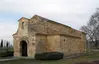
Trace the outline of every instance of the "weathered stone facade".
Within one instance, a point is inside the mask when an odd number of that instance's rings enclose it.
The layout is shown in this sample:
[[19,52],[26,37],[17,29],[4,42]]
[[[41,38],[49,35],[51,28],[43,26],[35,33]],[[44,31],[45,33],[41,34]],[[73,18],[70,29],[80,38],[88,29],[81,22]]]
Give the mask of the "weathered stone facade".
[[[45,18],[41,17],[37,15],[34,15],[32,18],[28,19],[23,17],[20,19],[19,20],[19,26],[17,31],[14,35],[13,33],[14,43],[14,56],[18,57],[23,56],[34,57],[35,53],[47,52],[58,51],[58,52],[62,52],[66,55],[68,55],[76,53],[82,53],[86,51],[85,44],[86,40],[85,33],[82,32],[74,29],[70,27],[56,22]],[[24,44],[21,44],[22,43]]]

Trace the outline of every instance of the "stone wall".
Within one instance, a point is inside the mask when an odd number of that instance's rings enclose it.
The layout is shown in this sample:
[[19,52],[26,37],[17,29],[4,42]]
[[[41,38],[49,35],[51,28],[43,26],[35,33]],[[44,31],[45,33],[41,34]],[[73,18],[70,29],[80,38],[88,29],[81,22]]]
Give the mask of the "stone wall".
[[36,51],[35,49],[36,53],[40,53],[48,51],[47,50],[47,36],[45,35],[36,35]]
[[15,43],[13,43],[14,47],[14,56],[16,57],[20,57],[20,52],[19,41],[18,42],[19,38],[14,38],[13,42]]
[[19,21],[19,24],[17,32],[13,35],[14,41],[14,56],[21,56],[20,48],[20,44],[21,40],[25,40],[27,43],[27,48],[28,46],[27,50],[28,56],[32,57],[36,54],[34,53],[49,52],[55,51],[62,52],[66,55],[68,55],[76,53],[81,53],[85,51],[86,50],[85,45],[86,40],[85,33],[83,33],[68,26],[66,26],[64,25],[51,20],[46,19],[38,16],[35,16],[30,19],[25,18],[21,18]]
[[36,45],[36,53],[48,52],[59,51],[60,51],[60,38],[59,40],[60,36],[58,35],[37,35],[36,38],[37,38]]
[[24,36],[28,36],[28,22],[29,20],[25,18],[21,18],[19,21],[19,24],[17,32],[17,36],[21,36],[20,37]]
[[59,51],[60,51],[60,36],[58,35],[48,35],[47,38],[47,42],[49,49],[48,47],[48,52]]
[[54,52],[52,51],[62,52],[66,55],[76,54],[77,53],[81,53],[85,52],[86,48],[85,50],[85,41],[83,41],[80,37],[76,37],[67,35],[37,35],[36,38],[37,38],[36,45],[36,53],[47,52]]
[[62,52],[66,55],[74,54],[78,53],[82,53],[85,52],[85,42],[82,41],[81,38],[77,37],[67,36],[62,35],[61,37],[60,35],[60,39],[61,47],[60,45],[61,51]]
[[[29,29],[33,31],[35,30],[40,33],[43,34],[41,33],[46,33],[47,35],[48,36],[41,35],[37,36],[38,42],[39,40],[41,43],[38,44],[42,46],[43,50],[41,51],[45,51],[44,49],[45,48],[46,48],[46,51],[54,51],[60,51],[67,55],[70,54],[77,53],[81,53],[85,51],[85,44],[86,40],[85,42],[86,38],[84,33],[83,35],[83,33],[68,26],[62,25],[64,24],[57,23],[51,20],[42,19],[44,20],[41,19],[40,21],[40,19],[36,22],[40,22],[36,24],[31,24],[31,28],[33,29]],[[41,52],[39,47],[41,46],[39,46],[35,47]],[[46,46],[43,48],[43,46],[43,45],[47,45]],[[40,41],[40,38],[41,40],[43,37],[43,40]],[[44,43],[41,45],[42,41]],[[62,34],[61,36],[59,35]]]
[[[81,32],[77,30],[74,29],[68,26],[56,22],[51,20],[46,20],[46,19],[43,19],[38,17],[36,18],[36,22],[33,23],[33,21],[35,21],[35,18],[34,17],[29,22],[31,22],[31,23],[29,23],[29,25],[28,25],[28,29],[30,29],[31,31],[35,31],[40,33],[47,33],[47,34],[68,34],[68,35],[74,35],[74,36],[78,36],[79,37],[81,36]],[[37,18],[39,18],[39,20],[37,20]],[[58,32],[56,33],[56,32]],[[37,22],[37,23],[36,22]]]

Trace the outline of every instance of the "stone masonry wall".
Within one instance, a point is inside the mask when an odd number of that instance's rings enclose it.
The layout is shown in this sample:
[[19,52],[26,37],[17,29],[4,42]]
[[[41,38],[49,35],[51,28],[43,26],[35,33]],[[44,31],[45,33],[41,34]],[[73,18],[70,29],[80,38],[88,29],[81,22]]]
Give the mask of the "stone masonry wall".
[[13,35],[14,39],[14,56],[20,57],[21,56],[20,47],[20,42],[21,40],[25,40],[27,43],[27,48],[28,46],[27,50],[28,56],[32,57],[33,55],[34,57],[35,53],[48,52],[56,51],[61,52],[62,52],[66,55],[68,55],[76,53],[81,53],[86,51],[85,45],[86,39],[85,34],[68,26],[66,26],[62,24],[55,22],[54,21],[43,18],[36,15],[37,16],[34,16],[30,19],[25,18],[21,18],[19,21],[19,24],[17,32]]
[[36,44],[36,48],[35,52],[38,53],[46,52],[47,50],[47,40],[46,35],[36,35],[36,42],[35,46]]
[[61,52],[62,52],[66,55],[76,54],[77,53],[81,53],[85,52],[85,42],[82,42],[81,38],[69,36],[63,36],[63,34],[60,38],[61,47],[59,48],[61,48]]
[[48,47],[48,52],[51,52],[56,51],[60,52],[60,36],[58,35],[50,35],[48,36],[47,37],[47,42],[49,49]]

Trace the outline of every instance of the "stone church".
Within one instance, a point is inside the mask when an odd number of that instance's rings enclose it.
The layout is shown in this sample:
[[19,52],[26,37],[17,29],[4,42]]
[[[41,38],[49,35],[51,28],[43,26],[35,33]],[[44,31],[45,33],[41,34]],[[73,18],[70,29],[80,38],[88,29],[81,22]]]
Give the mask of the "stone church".
[[66,25],[56,22],[52,20],[47,19],[43,17],[36,15],[33,16],[33,17],[29,19],[27,18],[22,17],[22,18],[18,20],[19,22],[19,24],[17,32],[13,34],[14,48],[14,56],[17,57],[25,56],[30,57],[34,57],[35,53],[50,52],[61,52],[65,54],[63,55],[69,55],[77,53],[84,53],[86,50],[86,45],[85,47],[86,39],[85,34],[86,36],[86,34],[80,31],[74,29]]

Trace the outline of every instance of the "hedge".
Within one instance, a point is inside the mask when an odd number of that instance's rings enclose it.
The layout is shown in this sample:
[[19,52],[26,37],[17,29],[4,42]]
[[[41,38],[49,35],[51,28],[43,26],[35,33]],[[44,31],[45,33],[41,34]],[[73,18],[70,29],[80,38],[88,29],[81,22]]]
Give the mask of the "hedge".
[[0,57],[9,57],[13,56],[13,51],[8,51],[4,52],[0,52]]
[[56,60],[63,59],[64,55],[63,53],[57,52],[45,52],[43,53],[39,53],[35,54],[35,59],[40,60]]

